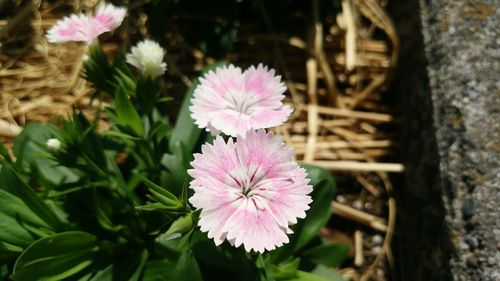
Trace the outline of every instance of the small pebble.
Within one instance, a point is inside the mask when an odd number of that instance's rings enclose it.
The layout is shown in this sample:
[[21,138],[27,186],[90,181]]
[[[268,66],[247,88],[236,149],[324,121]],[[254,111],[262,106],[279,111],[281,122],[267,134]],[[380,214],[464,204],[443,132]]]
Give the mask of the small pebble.
[[376,246],[371,249],[372,254],[377,255],[382,251],[382,247],[378,246]]
[[474,214],[474,203],[472,199],[468,198],[463,201],[461,211],[462,211],[462,215],[465,220],[469,220]]
[[479,245],[479,242],[477,238],[473,236],[467,236],[465,240],[468,245],[472,250],[476,249]]
[[374,235],[372,238],[372,241],[374,245],[380,245],[382,244],[384,239],[383,238],[381,235],[377,234],[378,235]]
[[362,210],[360,209],[363,209],[363,203],[359,200],[355,200],[352,204],[354,208]]
[[462,241],[459,243],[459,248],[463,251],[468,251],[470,249],[468,244]]
[[342,204],[346,203],[346,198],[344,196],[340,195],[336,196],[336,201]]
[[488,257],[487,260],[488,265],[493,266],[497,265],[496,264],[496,259],[493,257]]
[[477,100],[477,98],[481,95],[476,91],[470,91],[468,95],[469,99],[473,101]]
[[479,264],[477,258],[473,256],[469,256],[466,260],[466,264],[468,267],[477,268]]

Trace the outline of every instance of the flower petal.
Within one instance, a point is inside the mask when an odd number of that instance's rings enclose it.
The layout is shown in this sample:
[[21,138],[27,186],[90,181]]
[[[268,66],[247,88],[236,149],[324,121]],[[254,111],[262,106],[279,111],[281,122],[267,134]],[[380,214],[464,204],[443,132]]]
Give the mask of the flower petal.
[[117,7],[111,4],[107,4],[101,3],[96,10],[94,18],[104,27],[108,30],[111,31],[119,27],[123,21],[126,14],[126,8],[121,7]]

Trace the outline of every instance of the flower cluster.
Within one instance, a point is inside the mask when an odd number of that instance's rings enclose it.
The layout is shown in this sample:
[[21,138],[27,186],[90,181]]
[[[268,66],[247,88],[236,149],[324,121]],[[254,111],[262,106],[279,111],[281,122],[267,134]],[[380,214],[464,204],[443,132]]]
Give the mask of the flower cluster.
[[98,7],[94,15],[76,14],[66,17],[56,23],[47,33],[47,38],[49,42],[56,43],[71,41],[84,42],[89,46],[101,34],[112,31],[121,25],[126,13],[126,9],[121,7],[116,7],[111,4],[101,4]]
[[[293,151],[285,146],[283,139],[264,129],[282,125],[292,112],[291,108],[283,103],[286,88],[280,77],[276,75],[274,70],[260,64],[245,70],[231,65],[215,69],[200,79],[200,83],[195,90],[190,107],[191,115],[197,126],[205,129],[217,136],[213,144],[203,144],[201,153],[195,154],[188,174],[193,178],[189,187],[194,190],[194,195],[188,200],[195,208],[201,210],[198,223],[202,231],[218,245],[226,240],[236,247],[243,245],[246,251],[266,252],[289,242],[288,234],[292,233],[291,226],[296,223],[298,218],[305,218],[311,199],[309,195],[312,190],[306,171],[293,161]],[[81,41],[91,44],[100,34],[114,30],[121,24],[126,13],[126,9],[116,7],[110,4],[102,4],[97,9],[95,15],[72,15],[61,20],[47,33],[49,42]],[[154,79],[164,74],[167,66],[163,60],[165,52],[157,42],[145,40],[136,44],[126,56],[126,62],[137,68],[144,77]],[[61,143],[56,139],[51,139],[46,143],[51,152],[61,149]]]
[[[95,15],[73,14],[58,21],[47,33],[47,38],[49,42],[58,43],[70,41],[81,42],[85,42],[89,45],[97,41],[98,36],[106,32],[112,31],[120,26],[126,14],[126,9],[121,7],[117,7],[110,4],[100,4],[96,10]],[[147,39],[140,42],[135,46],[131,48],[131,52],[127,54],[126,59],[127,63],[137,68],[144,76],[154,79],[164,74],[166,70],[167,66],[163,59],[166,53],[157,42]],[[85,62],[89,57],[85,53],[82,58]]]
[[189,200],[192,205],[201,210],[199,224],[201,231],[205,232],[219,245],[225,240],[237,247],[243,245],[246,251],[262,252],[272,250],[289,242],[287,234],[292,233],[290,226],[296,223],[298,218],[304,218],[311,202],[311,198],[308,194],[312,191],[306,172],[293,161],[293,151],[286,147],[281,137],[277,137],[263,129],[284,124],[292,109],[282,103],[285,86],[273,71],[262,65],[244,70],[231,65],[208,73],[201,81],[194,93],[191,109],[192,117],[197,125],[214,133],[220,132],[237,138],[235,142],[231,137],[226,142],[222,136],[218,135],[213,144],[202,145],[202,153],[195,154],[189,174],[193,179],[189,186],[196,192]]

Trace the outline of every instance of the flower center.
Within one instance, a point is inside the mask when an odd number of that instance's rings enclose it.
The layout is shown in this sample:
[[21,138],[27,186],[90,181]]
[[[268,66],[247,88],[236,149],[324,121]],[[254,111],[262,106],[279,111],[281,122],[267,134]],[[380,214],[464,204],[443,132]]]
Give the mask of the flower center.
[[251,186],[249,184],[245,184],[242,189],[242,191],[243,195],[247,197],[247,198],[251,196],[251,194],[249,194],[252,190]]
[[230,101],[232,108],[233,109],[241,114],[247,114],[247,115],[252,113],[252,107],[256,105],[259,101],[258,97],[255,94],[242,91],[243,92],[234,92],[229,95]]

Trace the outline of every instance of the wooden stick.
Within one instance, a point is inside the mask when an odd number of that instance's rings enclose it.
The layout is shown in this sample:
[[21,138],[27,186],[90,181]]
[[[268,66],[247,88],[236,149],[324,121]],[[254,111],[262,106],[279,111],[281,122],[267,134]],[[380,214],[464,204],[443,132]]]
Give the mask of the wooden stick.
[[371,134],[375,134],[377,132],[377,128],[376,127],[371,125],[371,124],[364,121],[363,120],[360,124],[361,129]]
[[362,266],[364,262],[363,247],[363,234],[360,230],[356,230],[354,233],[354,240],[355,252],[354,265],[358,267],[360,267]]
[[318,166],[327,169],[334,171],[347,171],[370,172],[376,171],[381,172],[395,172],[399,173],[404,171],[404,166],[399,163],[371,163],[351,161],[325,161],[318,160],[314,161],[302,161],[305,163]]
[[352,220],[364,225],[368,226],[378,231],[383,232],[387,232],[387,221],[384,219],[364,212],[342,204],[337,202],[332,202],[332,210],[334,214],[344,218]]
[[312,58],[311,58],[306,61],[307,82],[307,93],[309,98],[309,102],[312,104],[318,104],[317,95],[317,66],[316,59]]
[[345,66],[347,71],[351,71],[354,69],[356,62],[356,37],[357,33],[355,19],[355,14],[353,10],[353,6],[351,4],[350,0],[343,0],[341,3],[343,14],[343,21],[345,25],[346,30],[345,37],[345,52],[346,62]]
[[373,195],[376,197],[377,197],[380,195],[380,191],[376,188],[376,186],[371,183],[363,176],[359,174],[357,175],[356,176],[356,180],[368,191]]
[[[316,147],[323,149],[330,149],[353,148],[360,148],[387,147],[391,147],[393,143],[389,140],[369,140],[365,141],[354,141],[352,142],[342,141],[316,142]],[[294,145],[294,147],[298,148],[307,146],[304,144],[299,144]]]
[[318,106],[318,111],[320,114],[324,114],[338,116],[348,117],[360,119],[367,119],[382,122],[391,122],[394,120],[392,116],[388,114],[368,112],[359,111],[355,111],[347,109],[331,108],[330,107]]
[[365,99],[371,94],[382,86],[385,85],[386,80],[386,76],[384,75],[380,75],[372,80],[370,84],[365,88],[364,88],[362,92],[354,98],[354,100],[350,106],[352,108],[353,108]]
[[319,15],[320,13],[319,0],[313,0],[312,3],[313,14],[314,24],[314,50],[316,59],[318,60],[321,71],[324,76],[330,99],[333,105],[337,105],[338,102],[340,107],[345,107],[337,100],[338,92],[335,83],[335,79],[331,68],[327,60],[323,46],[323,25],[320,19]]
[[304,160],[307,161],[313,161],[317,142],[318,124],[318,122],[317,105],[311,104],[309,104],[308,109],[308,126],[309,134],[307,138],[306,151],[305,150]]

